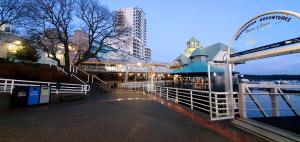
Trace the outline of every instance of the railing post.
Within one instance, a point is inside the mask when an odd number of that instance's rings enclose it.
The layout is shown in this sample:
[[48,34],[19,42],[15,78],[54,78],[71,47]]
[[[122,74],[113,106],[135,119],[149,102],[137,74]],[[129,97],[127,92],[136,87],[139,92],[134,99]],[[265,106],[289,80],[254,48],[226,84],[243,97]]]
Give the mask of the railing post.
[[175,98],[176,102],[177,104],[179,102],[178,97],[178,88],[176,88],[176,100]]
[[160,87],[160,98],[162,98],[162,87]]
[[166,91],[167,98],[167,102],[169,98],[168,97],[168,92],[169,88],[167,86],[167,93]]
[[191,89],[190,94],[190,98],[191,100],[190,99],[191,103],[191,108],[193,111],[193,91]]
[[87,85],[84,85],[84,93],[86,96],[87,92]]
[[271,101],[272,115],[274,117],[280,116],[278,108],[277,100],[277,96],[278,92],[277,88],[273,87],[275,88],[271,88],[270,93],[272,94],[270,95]]
[[13,92],[14,86],[14,81],[13,79],[11,83],[10,94],[14,93]]
[[240,83],[239,85],[239,89],[238,100],[239,114],[241,118],[247,118],[246,106],[245,104],[246,98],[245,94],[246,96],[246,90],[245,85],[244,83]]
[[145,92],[145,83],[142,84],[143,92]]
[[219,115],[218,104],[218,94],[214,93],[215,98],[214,96],[215,100],[215,104],[216,116],[218,119]]
[[4,88],[4,92],[6,92],[7,86],[7,80],[5,80]]

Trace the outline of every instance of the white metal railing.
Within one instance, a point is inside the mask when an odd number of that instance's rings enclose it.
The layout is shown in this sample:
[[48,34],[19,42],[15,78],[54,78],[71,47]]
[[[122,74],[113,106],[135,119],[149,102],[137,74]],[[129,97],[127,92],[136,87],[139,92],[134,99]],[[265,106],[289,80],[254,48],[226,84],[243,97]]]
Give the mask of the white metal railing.
[[[124,89],[135,90],[144,89],[142,88],[148,86],[152,83],[149,81],[145,82],[132,82],[122,83],[118,84],[118,88]],[[174,81],[170,80],[165,80],[167,81],[153,81],[153,85],[151,86],[168,86],[172,85]]]
[[300,108],[300,85],[288,85],[266,84],[251,84],[241,83],[239,89],[239,108],[240,116],[244,118],[251,117],[268,117],[289,116],[299,116]]
[[70,72],[77,74],[78,74],[78,70],[79,71],[85,75],[87,79],[87,82],[91,81],[90,80],[90,74],[76,66],[72,66],[71,64],[70,68]]
[[149,71],[149,69],[153,70],[156,73],[169,73],[170,71],[169,67],[165,65],[161,65],[157,64],[157,65],[143,63],[145,64],[143,66],[136,64],[138,63],[133,64],[127,63],[117,63],[117,66],[113,65],[112,67],[110,64],[106,64],[105,67],[103,63],[102,65],[96,64],[86,64],[80,65],[81,68],[86,71],[93,72],[132,72],[139,73],[144,72],[144,73]]
[[[210,118],[213,122],[215,120],[232,119],[234,115],[234,109],[233,111],[231,105],[236,105],[232,100],[231,102],[229,92],[213,92],[198,90],[187,89],[181,88],[163,87],[159,86],[155,86],[154,93],[155,95],[165,99],[169,101],[173,101],[177,103],[185,105],[190,107],[190,109],[197,109],[206,112],[210,114]],[[231,104],[232,101],[235,104]]]
[[[42,85],[49,86],[51,87],[51,91],[52,93],[61,94],[87,94],[88,91],[90,91],[90,86],[86,84],[77,84],[63,83],[49,82],[32,81],[24,80],[6,79],[0,78],[0,92],[4,92],[12,94],[13,92],[14,87],[19,86],[38,86]],[[59,84],[59,89],[58,87]]]
[[[213,92],[198,90],[187,89],[181,88],[166,87],[158,86],[153,86],[152,90],[146,87],[150,87],[149,86],[148,82],[131,82],[129,83],[125,83],[119,84],[119,88],[123,89],[148,91],[148,92],[152,93],[156,96],[166,99],[167,101],[171,101],[180,104],[190,107],[190,109],[197,109],[206,112],[210,114],[210,119],[213,120],[217,120],[230,119],[234,118],[234,115],[238,113],[237,110],[237,92],[233,92],[235,97],[232,101],[229,96],[229,92]],[[230,106],[234,104],[234,107]],[[232,108],[236,108],[233,111]]]
[[[62,68],[56,65],[53,65],[54,66],[55,66],[57,70],[62,72],[67,75],[69,74]],[[50,64],[49,64],[50,68],[52,65]]]
[[106,85],[109,84],[98,77],[94,75],[92,75],[92,79],[91,77],[92,83],[94,83],[94,78],[95,78],[102,83]]
[[71,77],[73,77],[80,81],[82,83],[86,85],[86,83],[75,75],[73,74],[71,74]]

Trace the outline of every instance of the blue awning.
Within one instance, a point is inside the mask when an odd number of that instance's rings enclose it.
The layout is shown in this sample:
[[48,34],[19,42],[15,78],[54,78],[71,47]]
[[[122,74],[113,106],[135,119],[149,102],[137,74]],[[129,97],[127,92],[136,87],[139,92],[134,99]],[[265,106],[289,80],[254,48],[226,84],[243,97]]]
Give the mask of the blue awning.
[[[173,70],[170,74],[196,74],[207,73],[208,71],[208,64],[207,62],[199,61],[198,62],[194,62],[189,64],[186,66],[182,68]],[[221,68],[218,68],[212,65],[210,69],[210,72],[222,73],[225,71]]]

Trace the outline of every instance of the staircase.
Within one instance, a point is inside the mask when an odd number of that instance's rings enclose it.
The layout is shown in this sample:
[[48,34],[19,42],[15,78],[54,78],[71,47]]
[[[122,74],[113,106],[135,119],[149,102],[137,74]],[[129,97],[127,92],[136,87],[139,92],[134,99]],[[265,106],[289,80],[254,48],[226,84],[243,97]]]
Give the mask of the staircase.
[[95,75],[87,72],[83,70],[78,67],[74,66],[71,66],[70,68],[70,72],[83,81],[90,85],[91,89],[89,93],[92,94],[97,94],[101,93],[98,91],[104,92],[102,93],[107,93],[111,92],[111,89],[110,84],[104,81]]

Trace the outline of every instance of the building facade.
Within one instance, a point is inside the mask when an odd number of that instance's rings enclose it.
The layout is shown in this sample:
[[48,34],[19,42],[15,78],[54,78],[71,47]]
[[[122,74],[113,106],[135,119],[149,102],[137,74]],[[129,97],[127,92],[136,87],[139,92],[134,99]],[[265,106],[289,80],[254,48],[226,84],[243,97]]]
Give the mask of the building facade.
[[226,45],[222,43],[218,43],[205,47],[201,46],[198,40],[192,37],[187,43],[187,47],[182,54],[175,59],[172,63],[172,68],[178,68],[186,66],[191,63],[196,61],[199,62],[206,62],[210,61],[219,62],[224,62],[226,53],[227,55],[228,49],[227,45]]
[[152,54],[147,54],[147,58],[145,54],[150,52],[148,51],[152,51],[147,47],[147,22],[144,11],[140,8],[136,7],[132,7],[128,8],[125,8],[117,10],[117,20],[118,24],[123,25],[125,25],[131,28],[131,34],[127,35],[131,40],[130,39],[131,42],[127,50],[129,54],[133,55],[133,56],[142,60],[151,60],[151,57],[148,56]]
[[152,53],[152,52],[150,48],[145,48],[145,55],[144,60],[147,62],[151,61],[152,57],[151,59]]

